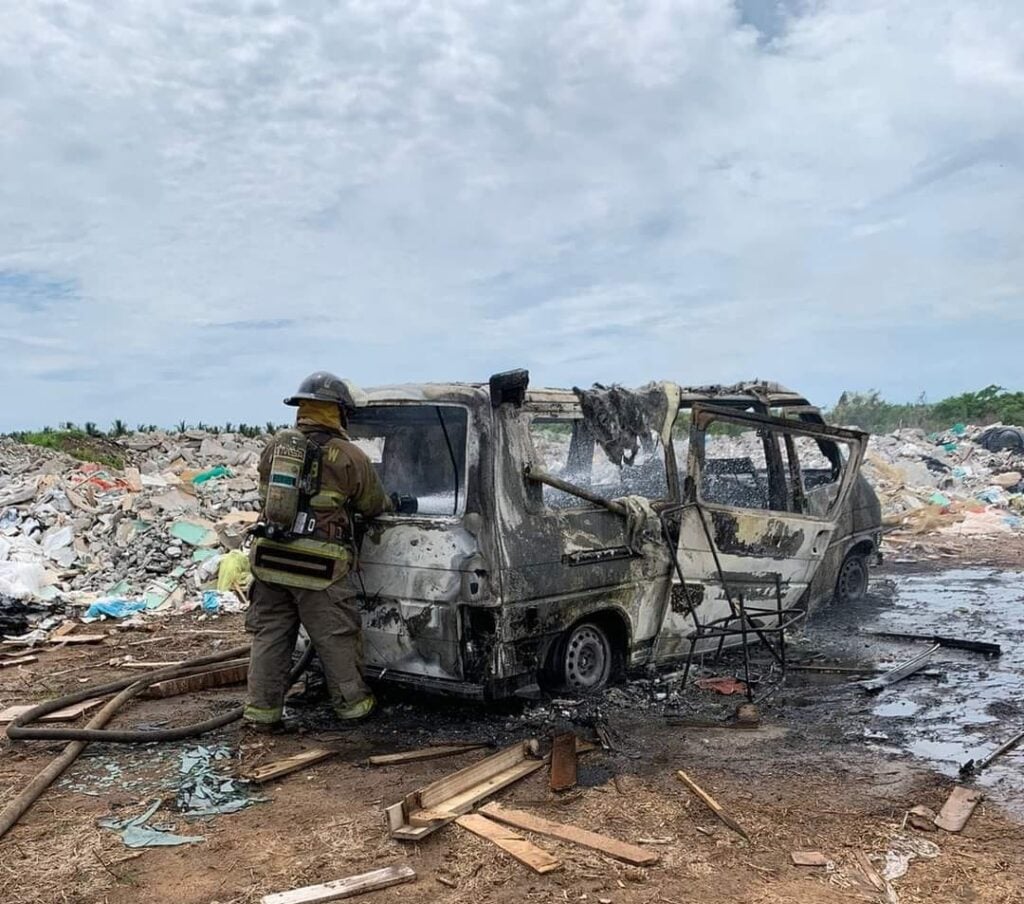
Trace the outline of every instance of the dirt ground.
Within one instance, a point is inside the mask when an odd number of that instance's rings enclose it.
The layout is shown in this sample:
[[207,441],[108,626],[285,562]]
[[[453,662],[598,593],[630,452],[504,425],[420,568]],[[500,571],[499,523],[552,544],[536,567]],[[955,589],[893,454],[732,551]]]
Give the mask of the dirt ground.
[[[924,833],[904,825],[907,809],[920,803],[938,811],[954,784],[959,749],[943,762],[944,743],[959,738],[966,750],[984,750],[1023,725],[1021,649],[1024,645],[1024,546],[975,544],[947,552],[900,547],[900,563],[876,571],[869,600],[856,610],[820,612],[790,644],[791,661],[802,665],[889,663],[919,652],[861,635],[864,625],[904,628],[928,621],[928,632],[999,638],[1005,650],[998,666],[955,652],[877,698],[867,698],[848,674],[790,670],[783,683],[762,653],[753,666],[763,725],[754,731],[680,726],[680,719],[724,721],[742,699],[652,678],[613,688],[597,701],[553,700],[488,707],[391,694],[378,717],[354,731],[333,731],[320,704],[295,707],[304,731],[270,738],[247,734],[236,724],[197,741],[141,746],[93,745],[0,843],[0,901],[18,904],[61,902],[243,904],[267,894],[405,862],[415,867],[417,884],[376,892],[366,900],[464,902],[517,900],[637,904],[757,902],[784,904],[887,900],[856,865],[865,853],[881,872],[887,852],[918,851],[905,875],[892,881],[888,901],[1024,904],[1024,816],[1019,809],[1023,753],[1010,754],[981,784],[987,795],[961,834]],[[500,802],[644,845],[661,856],[657,866],[639,870],[584,849],[537,837],[532,840],[561,858],[563,869],[541,877],[454,824],[414,846],[392,841],[385,830],[382,807],[482,756],[486,751],[402,767],[368,768],[366,756],[453,741],[485,741],[497,746],[570,728],[590,740],[600,724],[613,746],[581,756],[579,787],[552,794],[544,769],[496,796]],[[140,661],[182,659],[245,642],[239,615],[201,622],[180,618],[153,631],[119,631],[102,643],[42,652],[35,664],[0,670],[0,705],[31,702],[130,674],[110,660],[129,655]],[[175,808],[179,757],[198,744],[225,744],[233,753],[226,767],[250,767],[319,745],[336,749],[334,758],[261,788],[266,799],[236,813],[188,821]],[[116,722],[125,726],[191,722],[241,701],[241,687],[174,699],[139,701]],[[130,850],[98,819],[138,815],[157,798],[165,803],[151,823],[206,838],[196,845]],[[58,743],[4,741],[0,750],[0,805],[7,801],[62,748]],[[943,608],[940,589],[950,584],[937,569],[954,567],[967,602],[988,585],[1002,609],[965,615],[959,596]],[[683,768],[747,829],[749,842],[725,826],[674,777]],[[742,674],[738,656],[705,664],[696,674]],[[790,852],[820,850],[832,867],[796,867]]]

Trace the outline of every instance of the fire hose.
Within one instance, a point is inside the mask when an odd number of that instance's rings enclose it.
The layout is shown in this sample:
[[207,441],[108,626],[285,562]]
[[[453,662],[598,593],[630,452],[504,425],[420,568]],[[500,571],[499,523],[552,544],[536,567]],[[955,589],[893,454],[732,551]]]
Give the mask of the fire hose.
[[[78,757],[89,742],[138,743],[181,740],[203,734],[229,724],[242,717],[243,707],[239,706],[217,716],[193,724],[172,728],[144,730],[107,729],[103,728],[123,706],[149,686],[160,681],[202,674],[212,665],[222,666],[228,660],[240,665],[247,661],[250,648],[245,645],[150,672],[139,678],[129,678],[89,688],[42,703],[17,717],[7,728],[7,736],[13,740],[51,740],[70,741],[62,753],[38,774],[0,813],[0,838],[12,828],[42,794]],[[32,723],[53,712],[74,704],[116,693],[90,720],[84,728],[30,727]],[[306,669],[314,651],[313,645],[309,645],[291,671],[289,683],[294,682]]]

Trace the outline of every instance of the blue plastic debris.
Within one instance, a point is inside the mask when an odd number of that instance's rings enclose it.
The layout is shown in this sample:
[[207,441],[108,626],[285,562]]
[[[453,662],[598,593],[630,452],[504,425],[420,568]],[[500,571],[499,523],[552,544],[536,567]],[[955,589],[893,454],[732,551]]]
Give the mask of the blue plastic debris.
[[114,618],[122,618],[148,608],[145,600],[130,600],[113,598],[100,600],[90,605],[84,615],[82,620],[86,622],[95,620],[103,616]]
[[99,821],[99,826],[119,832],[125,845],[130,848],[162,846],[174,846],[205,841],[205,836],[183,836],[175,834],[164,827],[145,825],[160,807],[161,801],[157,800],[140,816],[123,820],[105,819]]

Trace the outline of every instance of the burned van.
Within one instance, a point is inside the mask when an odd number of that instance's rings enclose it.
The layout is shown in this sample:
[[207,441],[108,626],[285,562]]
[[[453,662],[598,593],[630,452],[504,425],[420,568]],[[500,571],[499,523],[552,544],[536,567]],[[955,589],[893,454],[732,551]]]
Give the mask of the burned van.
[[804,416],[814,412],[803,400],[784,413],[780,395],[743,387],[690,390],[666,382],[635,390],[598,387],[588,390],[531,389],[525,371],[493,376],[489,384],[442,384],[376,388],[362,393],[350,422],[351,437],[369,454],[387,490],[416,498],[416,512],[388,514],[365,525],[354,580],[362,601],[365,655],[369,677],[483,699],[501,698],[546,683],[581,691],[600,689],[615,675],[681,661],[703,642],[706,626],[728,624],[744,604],[759,613],[753,621],[765,628],[808,606],[822,562],[847,545],[835,542],[855,492],[866,438],[860,431],[832,428]]

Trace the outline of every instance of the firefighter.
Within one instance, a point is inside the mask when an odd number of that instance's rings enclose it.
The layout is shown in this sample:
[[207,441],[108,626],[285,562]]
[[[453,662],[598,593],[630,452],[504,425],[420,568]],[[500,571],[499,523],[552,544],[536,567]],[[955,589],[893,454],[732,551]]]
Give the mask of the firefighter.
[[295,429],[278,432],[266,446],[259,464],[262,529],[250,552],[254,578],[245,629],[253,636],[244,719],[254,728],[271,731],[282,728],[283,703],[300,623],[306,629],[321,661],[336,718],[349,723],[369,717],[377,703],[363,680],[361,622],[354,591],[348,580],[356,553],[352,531],[353,512],[369,519],[393,508],[368,456],[351,442],[346,432],[349,413],[356,406],[347,384],[331,373],[317,372],[304,379],[296,393],[283,401],[298,408]]

